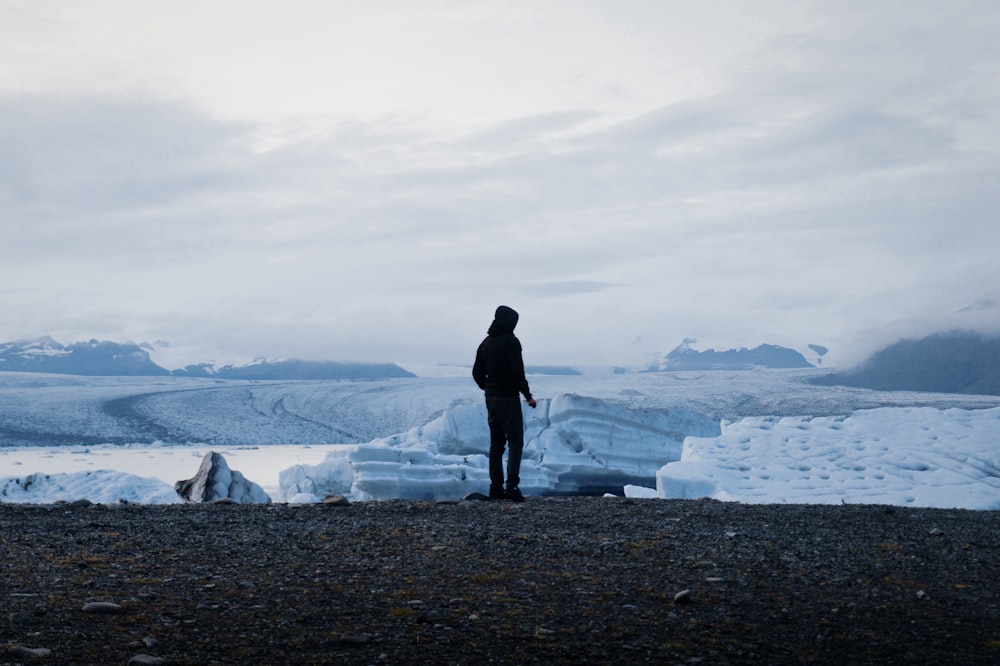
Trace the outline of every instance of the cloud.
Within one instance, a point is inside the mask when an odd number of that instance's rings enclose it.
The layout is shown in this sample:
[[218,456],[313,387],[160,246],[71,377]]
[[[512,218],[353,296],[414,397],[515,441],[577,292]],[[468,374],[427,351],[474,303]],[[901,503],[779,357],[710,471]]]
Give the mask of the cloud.
[[[627,362],[636,336],[669,349],[688,336],[718,348],[761,344],[857,346],[879,331],[921,327],[996,290],[1000,167],[995,26],[999,12],[979,3],[912,3],[905,14],[879,7],[802,8],[796,3],[763,4],[738,31],[732,11],[713,29],[704,10],[689,9],[690,28],[662,28],[637,4],[606,15],[562,14],[559,6],[500,3],[496,13],[450,16],[443,49],[412,54],[408,98],[381,76],[386,62],[356,44],[338,43],[330,88],[314,95],[324,54],[312,31],[303,31],[302,78],[269,89],[274,72],[263,68],[252,95],[243,87],[257,69],[231,69],[247,45],[231,34],[211,48],[202,33],[186,57],[203,56],[200,73],[153,37],[133,53],[148,68],[148,85],[134,83],[145,71],[111,50],[59,72],[49,57],[31,61],[39,76],[29,95],[25,77],[0,72],[0,211],[4,221],[0,271],[9,316],[0,337],[170,339],[177,354],[202,347],[216,361],[265,355],[371,360],[462,360],[500,301],[519,308],[535,362]],[[432,64],[464,56],[455,45],[467,45],[498,16],[503,26],[526,28],[516,67],[476,43],[446,86],[431,80]],[[58,33],[69,45],[94,42],[75,10],[57,17]],[[340,85],[342,71],[366,80],[364,111]],[[279,12],[283,24],[273,38],[285,45],[302,21]],[[614,30],[585,50],[589,31],[613,14]],[[545,26],[562,15],[581,31],[567,37]],[[32,40],[15,39],[3,46],[21,61]],[[209,83],[234,71],[240,75],[213,95]],[[275,48],[273,58],[294,65],[296,52]],[[352,9],[368,27],[385,15]],[[289,93],[278,102],[255,107],[252,99]],[[482,43],[509,45],[510,35],[495,33]],[[981,309],[975,321],[987,326],[996,309]],[[48,23],[34,22],[35,37],[52,34]],[[371,45],[398,34],[385,25]],[[172,19],[168,34],[184,36],[186,28]],[[536,57],[561,47],[558,63]],[[494,95],[472,103],[465,99],[487,89]],[[135,27],[138,17],[123,13],[117,19]],[[326,105],[340,94],[344,112]],[[615,86],[629,95],[594,93]],[[248,64],[272,58],[266,48]]]

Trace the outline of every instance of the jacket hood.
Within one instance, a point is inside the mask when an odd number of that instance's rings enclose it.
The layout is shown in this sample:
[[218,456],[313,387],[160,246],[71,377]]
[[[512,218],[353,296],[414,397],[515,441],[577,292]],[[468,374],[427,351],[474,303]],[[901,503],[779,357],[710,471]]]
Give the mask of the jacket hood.
[[489,335],[498,335],[506,333],[512,333],[518,321],[519,317],[518,313],[508,306],[502,305],[497,308],[495,313],[495,317],[488,331]]

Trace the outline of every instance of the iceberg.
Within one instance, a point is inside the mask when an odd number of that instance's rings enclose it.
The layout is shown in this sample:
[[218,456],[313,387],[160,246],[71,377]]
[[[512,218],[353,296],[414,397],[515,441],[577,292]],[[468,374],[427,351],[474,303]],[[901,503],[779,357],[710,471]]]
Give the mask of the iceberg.
[[[524,406],[525,439],[520,488],[527,494],[598,494],[612,488],[620,493],[626,484],[653,484],[657,470],[666,462],[679,460],[685,437],[720,435],[720,424],[715,420],[685,409],[632,409],[598,399],[571,394],[558,394],[551,399],[540,401],[535,411]],[[399,434],[333,451],[318,465],[297,465],[279,473],[280,496],[313,502],[326,495],[341,494],[356,500],[403,499],[454,499],[489,488],[488,463],[489,435],[485,405],[480,403],[455,406],[424,425]]]
[[871,503],[940,508],[1000,510],[1000,408],[976,410],[912,407],[863,410],[841,417],[755,417],[724,425],[721,434],[715,438],[687,437],[679,460],[666,463],[656,474],[656,495],[663,498],[691,499],[704,497],[748,503]]

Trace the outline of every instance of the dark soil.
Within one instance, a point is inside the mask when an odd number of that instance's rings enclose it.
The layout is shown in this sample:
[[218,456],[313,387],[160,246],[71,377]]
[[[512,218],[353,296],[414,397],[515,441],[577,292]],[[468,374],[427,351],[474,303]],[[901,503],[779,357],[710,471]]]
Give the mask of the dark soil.
[[[733,503],[576,497],[448,504],[413,501],[371,502],[349,506],[217,505],[52,507],[0,505],[0,664],[125,664],[143,654],[145,663],[195,664],[750,663],[926,663],[943,664],[1000,663],[1000,513],[873,506],[742,505]],[[88,602],[112,602],[109,612],[83,611]]]

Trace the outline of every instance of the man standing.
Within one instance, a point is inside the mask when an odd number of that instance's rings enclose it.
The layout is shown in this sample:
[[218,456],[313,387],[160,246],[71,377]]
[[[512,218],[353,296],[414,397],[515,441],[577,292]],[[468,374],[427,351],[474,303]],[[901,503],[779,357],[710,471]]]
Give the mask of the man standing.
[[[523,394],[529,406],[535,408],[537,403],[531,395],[525,374],[520,341],[512,334],[520,316],[512,308],[502,305],[497,308],[494,320],[488,330],[488,334],[478,348],[472,374],[478,386],[485,391],[490,436],[489,471],[491,484],[489,494],[490,499],[506,498],[516,501],[524,501],[524,496],[518,488],[520,466],[524,442],[523,421],[519,394]],[[506,443],[508,449],[507,482],[505,491],[502,459]]]

